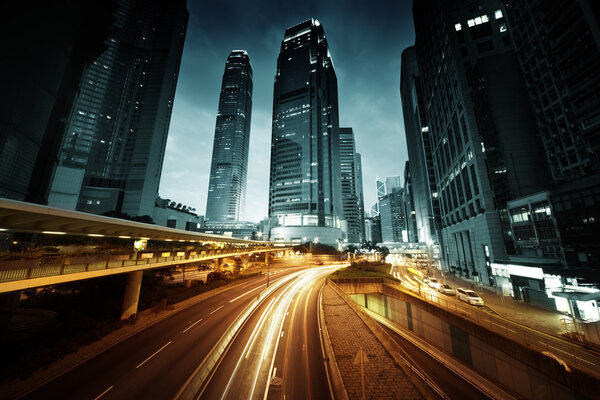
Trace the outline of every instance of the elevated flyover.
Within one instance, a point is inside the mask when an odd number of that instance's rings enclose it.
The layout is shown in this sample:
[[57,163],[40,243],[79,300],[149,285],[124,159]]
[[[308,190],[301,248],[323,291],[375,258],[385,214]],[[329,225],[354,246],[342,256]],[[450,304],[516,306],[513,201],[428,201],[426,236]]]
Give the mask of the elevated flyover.
[[[31,288],[104,276],[128,273],[128,278],[124,306],[124,319],[136,313],[143,271],[212,260],[219,266],[218,260],[228,257],[246,256],[257,253],[266,253],[267,263],[270,253],[290,249],[291,244],[249,240],[175,229],[138,222],[4,199],[0,199],[0,235],[4,236],[3,240],[9,240],[13,233],[31,233],[43,236],[61,237],[63,242],[69,242],[69,238],[79,238],[75,242],[81,243],[81,237],[88,237],[90,241],[106,238],[121,239],[128,247],[97,254],[71,255],[59,252],[28,251],[17,255],[10,253],[0,259],[0,294]],[[152,241],[154,249],[144,249]]]

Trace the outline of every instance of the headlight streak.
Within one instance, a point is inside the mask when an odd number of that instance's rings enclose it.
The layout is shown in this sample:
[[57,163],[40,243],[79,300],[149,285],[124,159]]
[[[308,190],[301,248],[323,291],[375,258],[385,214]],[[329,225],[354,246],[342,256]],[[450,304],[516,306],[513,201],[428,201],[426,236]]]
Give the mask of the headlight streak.
[[[262,293],[258,295],[261,295],[265,297],[267,296],[285,283],[295,278],[303,272],[299,271],[282,278],[274,283]],[[251,343],[251,341],[249,341],[237,362],[226,387],[221,398],[222,400],[226,398],[227,395],[239,367],[244,358],[244,353],[246,353],[246,350]],[[252,335],[254,336],[258,335],[258,331],[256,328]],[[274,303],[276,299],[272,299],[270,303]],[[248,317],[249,315],[252,313],[248,313]]]
[[[247,397],[242,395],[243,398],[253,399],[264,361],[271,355],[271,363],[268,371],[264,399],[267,397],[270,384],[270,376],[272,372],[279,343],[283,333],[283,326],[291,305],[297,293],[301,293],[312,281],[333,268],[324,266],[310,270],[300,271],[282,278],[260,295],[266,297],[285,284],[293,281],[278,295],[271,299],[262,313],[243,350],[229,379],[221,398],[222,400],[226,399],[243,362],[252,362],[251,351],[255,348],[258,363],[255,368],[255,373],[253,378],[250,392]],[[257,349],[255,345],[261,333],[266,333],[262,349]],[[245,369],[250,368],[249,364]],[[335,265],[335,269],[340,267]]]
[[[306,274],[304,281],[297,283],[303,286],[307,283],[319,277],[319,275],[328,274],[332,267],[330,266],[323,267],[317,268]],[[277,353],[277,349],[280,341],[279,338],[276,342],[270,367],[268,376],[270,376],[273,369],[274,364],[275,360],[275,356]],[[266,383],[265,392],[263,400],[267,399],[270,382],[268,380]],[[282,319],[280,328],[280,332],[282,330],[284,319]],[[332,269],[337,269],[340,267],[336,266],[336,267]],[[288,309],[291,304],[291,301],[288,305]],[[285,364],[283,368],[285,371]],[[285,387],[285,380],[283,385]]]

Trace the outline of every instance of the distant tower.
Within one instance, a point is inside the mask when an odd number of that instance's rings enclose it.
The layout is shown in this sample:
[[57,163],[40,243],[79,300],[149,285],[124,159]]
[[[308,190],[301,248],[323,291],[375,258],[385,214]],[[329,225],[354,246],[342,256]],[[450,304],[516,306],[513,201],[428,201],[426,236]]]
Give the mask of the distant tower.
[[341,199],[337,81],[323,28],[317,20],[309,20],[286,30],[277,63],[274,92],[269,200],[269,216],[277,218],[277,226],[271,229],[271,238],[275,240],[313,240],[333,244],[341,238],[340,219],[343,215]]
[[347,224],[347,239],[349,243],[360,243],[362,231],[361,224],[363,224],[361,216],[360,205],[357,189],[357,170],[354,134],[352,128],[340,128],[340,144],[341,176],[342,203],[344,214],[344,218]]
[[227,60],[223,77],[216,124],[209,185],[205,221],[238,221],[243,218],[247,174],[253,85],[252,76],[252,70],[247,52],[243,50],[233,50]]
[[109,38],[105,43],[107,48],[90,66],[81,80],[78,94],[73,106],[59,157],[59,164],[51,188],[48,204],[98,214],[114,212],[135,216],[152,215],[157,197],[187,24],[189,16],[185,0],[164,1],[154,0],[119,0]]

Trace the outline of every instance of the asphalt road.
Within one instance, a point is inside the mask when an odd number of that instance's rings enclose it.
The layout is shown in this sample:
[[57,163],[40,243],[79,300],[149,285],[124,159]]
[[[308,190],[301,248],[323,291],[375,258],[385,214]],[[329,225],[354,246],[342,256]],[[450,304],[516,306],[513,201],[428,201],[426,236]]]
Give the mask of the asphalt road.
[[[222,293],[180,311],[154,324],[70,370],[57,378],[23,396],[24,399],[165,399],[172,399],[191,374],[219,339],[221,335],[248,303],[266,285],[266,277],[250,279]],[[283,272],[271,276],[271,282],[281,279],[289,272]]]
[[200,399],[228,399],[232,398],[259,399],[326,399],[331,397],[320,341],[320,328],[318,319],[320,291],[327,275],[336,268],[319,267],[305,270],[273,291],[254,312],[236,336],[203,388]]

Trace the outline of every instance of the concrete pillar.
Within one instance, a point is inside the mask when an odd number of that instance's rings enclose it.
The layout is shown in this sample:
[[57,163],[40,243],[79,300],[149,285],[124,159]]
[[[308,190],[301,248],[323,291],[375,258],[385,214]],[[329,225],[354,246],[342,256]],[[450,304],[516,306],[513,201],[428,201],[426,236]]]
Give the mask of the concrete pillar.
[[121,320],[127,319],[133,315],[137,315],[137,311],[141,286],[143,271],[133,271],[128,274],[127,282],[125,290]]
[[219,258],[215,258],[217,259],[214,259],[215,269],[217,272],[221,272],[222,270],[222,264],[223,259]]

